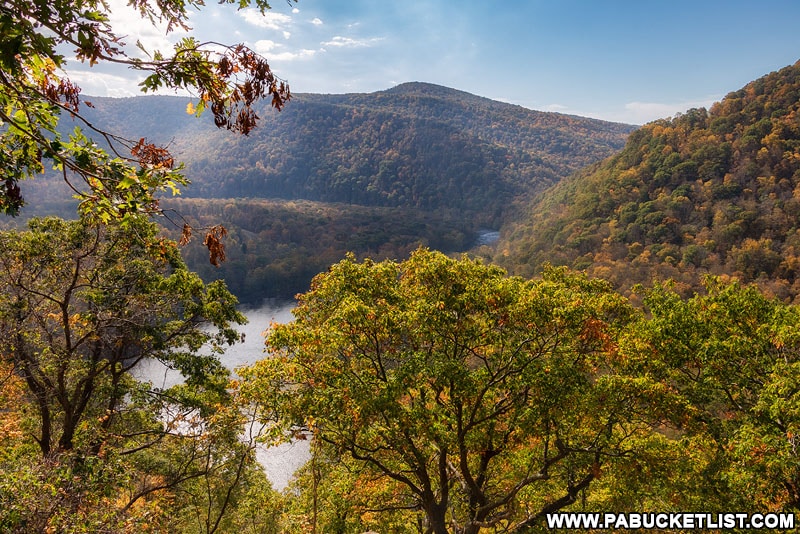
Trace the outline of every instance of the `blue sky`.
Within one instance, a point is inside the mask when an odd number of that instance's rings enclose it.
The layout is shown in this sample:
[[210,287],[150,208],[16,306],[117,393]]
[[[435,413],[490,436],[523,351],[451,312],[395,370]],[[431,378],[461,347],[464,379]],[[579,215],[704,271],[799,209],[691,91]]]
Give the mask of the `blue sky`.
[[[800,60],[800,0],[659,1],[597,0],[462,1],[448,0],[301,0],[296,3],[274,0],[266,17],[252,9],[239,10],[212,2],[190,19],[197,39],[225,43],[244,42],[264,55],[276,73],[289,82],[294,92],[335,93],[379,91],[407,81],[431,82],[529,108],[639,124],[699,106],[707,106],[758,77]],[[120,96],[136,94],[138,73],[76,64],[69,72],[86,94]],[[123,9],[124,0],[112,0],[114,23],[132,44],[138,39],[147,45],[165,49],[184,34],[176,32],[167,37]]]

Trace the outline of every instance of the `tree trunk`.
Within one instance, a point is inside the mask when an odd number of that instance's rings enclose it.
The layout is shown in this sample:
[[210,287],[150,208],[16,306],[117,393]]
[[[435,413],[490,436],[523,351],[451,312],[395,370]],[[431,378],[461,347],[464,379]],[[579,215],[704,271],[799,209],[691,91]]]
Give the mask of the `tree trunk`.
[[43,457],[47,457],[51,451],[51,418],[49,408],[45,402],[39,404],[41,419],[41,426],[40,424],[41,433],[40,438],[37,439]]
[[65,414],[63,422],[64,426],[58,445],[59,450],[64,451],[71,451],[73,448],[73,443],[75,431],[77,426],[77,422],[74,418],[67,414]]
[[446,503],[432,503],[423,503],[428,521],[428,527],[427,532],[433,534],[450,534],[447,528],[446,515]]

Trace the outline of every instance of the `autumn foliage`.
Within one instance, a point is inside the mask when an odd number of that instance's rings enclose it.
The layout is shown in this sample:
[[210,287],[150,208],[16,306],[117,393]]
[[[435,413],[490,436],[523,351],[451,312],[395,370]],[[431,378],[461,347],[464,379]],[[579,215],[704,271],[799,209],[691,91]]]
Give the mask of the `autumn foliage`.
[[780,299],[791,301],[800,296],[800,243],[796,225],[800,211],[800,63],[767,75],[728,95],[709,110],[695,108],[675,117],[650,123],[633,133],[622,151],[595,168],[589,168],[553,188],[528,208],[527,215],[510,226],[496,259],[514,272],[532,274],[546,262],[572,266],[610,280],[626,293],[636,283],[648,283],[653,279],[675,279],[686,296],[702,288],[702,275],[733,276],[745,282],[753,282]]

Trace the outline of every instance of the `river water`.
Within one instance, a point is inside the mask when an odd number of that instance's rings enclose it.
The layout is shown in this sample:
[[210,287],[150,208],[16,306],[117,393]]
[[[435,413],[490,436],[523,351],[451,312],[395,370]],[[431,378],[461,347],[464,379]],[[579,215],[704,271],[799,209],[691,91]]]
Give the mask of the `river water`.
[[[248,324],[240,326],[237,329],[245,334],[244,342],[228,348],[221,358],[222,363],[232,371],[239,367],[252,364],[264,357],[264,335],[272,323],[285,323],[292,320],[291,311],[294,307],[294,303],[268,302],[259,308],[244,308],[240,311],[248,317]],[[273,447],[259,446],[256,451],[257,458],[265,470],[267,476],[275,489],[281,491],[286,487],[294,472],[310,458],[309,441],[296,441],[291,443]],[[155,387],[165,388],[181,382],[181,375],[177,372],[168,369],[158,361],[145,361],[136,371],[137,378],[151,381]]]
[[500,232],[497,230],[483,229],[478,232],[478,235],[476,241],[475,246],[490,245],[494,245],[498,241],[500,237]]

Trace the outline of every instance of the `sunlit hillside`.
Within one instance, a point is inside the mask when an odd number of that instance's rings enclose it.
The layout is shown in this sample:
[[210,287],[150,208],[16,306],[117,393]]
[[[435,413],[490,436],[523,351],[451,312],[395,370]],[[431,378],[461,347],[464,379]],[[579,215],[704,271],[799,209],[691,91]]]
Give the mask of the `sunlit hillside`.
[[709,110],[693,108],[675,117],[647,124],[632,135],[624,149],[602,163],[590,167],[547,191],[526,209],[527,214],[507,228],[496,259],[518,273],[533,274],[546,262],[574,267],[613,281],[617,287],[628,289],[632,284],[658,278],[674,278],[684,290],[699,289],[702,274],[734,276],[746,282],[754,281],[774,295],[793,301],[800,293],[800,62],[757,80],[728,95]]

